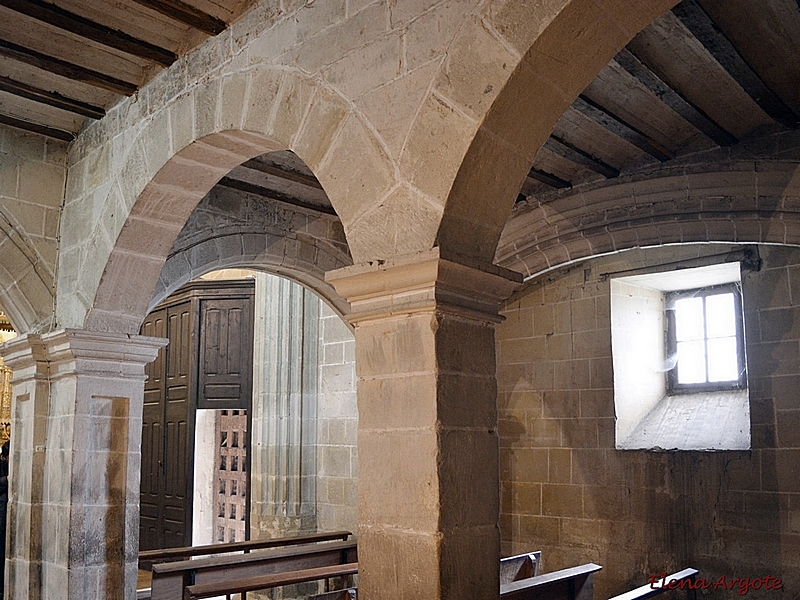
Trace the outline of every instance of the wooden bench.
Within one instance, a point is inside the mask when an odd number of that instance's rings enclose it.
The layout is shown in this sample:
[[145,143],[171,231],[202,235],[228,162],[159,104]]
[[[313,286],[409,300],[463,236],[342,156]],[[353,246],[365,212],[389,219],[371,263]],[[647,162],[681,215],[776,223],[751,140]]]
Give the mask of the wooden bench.
[[228,555],[162,563],[153,565],[151,592],[151,600],[182,600],[185,588],[190,585],[223,582],[232,582],[249,578],[321,567],[336,566],[357,561],[357,545],[355,541],[334,542],[327,542],[253,551],[246,554]]
[[185,588],[183,600],[196,600],[223,595],[228,595],[260,590],[266,590],[278,587],[331,578],[355,575],[358,571],[358,563],[347,563],[347,564],[304,569],[230,581],[222,581],[210,583],[190,585]]
[[593,574],[603,568],[593,563],[583,565],[527,578],[512,582],[501,584],[500,595],[501,600],[592,600],[593,594]]
[[139,568],[149,570],[152,565],[158,563],[188,559],[193,557],[234,553],[248,553],[253,550],[273,548],[338,540],[345,541],[352,535],[351,531],[338,531],[318,533],[229,543],[161,549],[139,552]]
[[538,551],[500,559],[500,584],[509,583],[515,581],[540,575],[541,555],[541,551]]
[[[691,568],[687,568],[683,570],[665,577],[652,584],[647,584],[609,599],[610,600],[642,600],[652,598],[670,590],[668,584],[674,581],[679,583],[684,581],[689,582],[693,582],[698,570]],[[687,597],[691,600],[696,598],[696,591],[693,587],[689,587]]]

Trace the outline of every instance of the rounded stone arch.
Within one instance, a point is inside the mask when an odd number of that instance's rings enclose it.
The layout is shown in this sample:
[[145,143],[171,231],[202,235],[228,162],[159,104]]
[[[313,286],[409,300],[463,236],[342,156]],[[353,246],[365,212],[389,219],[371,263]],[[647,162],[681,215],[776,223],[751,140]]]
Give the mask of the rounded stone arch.
[[336,293],[332,286],[324,281],[324,274],[328,270],[349,266],[352,262],[347,256],[319,240],[302,236],[293,236],[245,233],[236,232],[229,235],[211,237],[186,250],[176,253],[168,258],[161,272],[157,286],[148,306],[148,312],[182,286],[190,281],[215,270],[237,268],[257,270],[287,278],[313,291],[331,306],[343,318],[349,313],[349,304]]
[[[456,254],[482,262],[492,262],[502,232],[520,188],[539,148],[544,143],[562,114],[609,60],[639,32],[675,4],[678,0],[649,0],[645,2],[621,2],[617,0],[564,0],[543,6],[539,3],[509,0],[487,7],[488,14],[463,29],[460,38],[481,38],[495,51],[494,80],[479,81],[477,86],[459,88],[457,75],[475,71],[475,55],[465,51],[458,52],[458,39],[433,94],[440,90],[465,114],[474,116],[479,123],[449,188],[436,242],[445,254]],[[487,23],[496,36],[491,40],[476,30]],[[474,82],[476,76],[461,78]]]
[[[378,187],[391,187],[391,168],[379,142],[345,100],[331,89],[297,71],[258,63],[235,73],[221,75],[172,100],[150,118],[127,150],[127,158],[113,177],[108,204],[130,208],[118,229],[95,233],[97,238],[113,239],[105,262],[99,255],[100,273],[92,272],[92,265],[81,265],[89,271],[81,275],[90,282],[82,295],[68,292],[58,305],[60,324],[102,331],[136,332],[147,311],[162,268],[176,236],[198,203],[228,171],[253,157],[276,150],[292,149],[317,176],[347,230],[347,222],[359,211],[350,206],[365,197],[374,197],[369,190],[352,189],[359,173],[344,169],[348,155],[360,171],[381,175]],[[67,281],[64,289],[75,290]]]
[[0,305],[14,328],[19,334],[45,332],[52,326],[53,295],[53,283],[52,274],[44,267],[22,235],[18,230],[12,228],[10,232],[5,232],[0,244]]
[[587,258],[633,248],[685,243],[758,243],[800,246],[800,161],[752,159],[726,162],[666,167],[647,175],[630,176],[595,185],[574,193],[558,195],[543,203],[531,203],[517,210],[509,221],[499,245],[496,257],[497,263],[531,277],[556,267]]

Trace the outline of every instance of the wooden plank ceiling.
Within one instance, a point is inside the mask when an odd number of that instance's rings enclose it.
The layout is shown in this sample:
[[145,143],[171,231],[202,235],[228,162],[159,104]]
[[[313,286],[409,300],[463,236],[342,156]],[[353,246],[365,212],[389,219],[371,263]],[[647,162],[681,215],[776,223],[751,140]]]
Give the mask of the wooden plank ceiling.
[[[684,0],[643,31],[604,68],[563,115],[536,157],[518,198],[546,201],[548,194],[591,181],[614,178],[633,169],[664,162],[695,151],[734,144],[773,131],[797,128],[800,117],[800,0]],[[221,32],[256,0],[24,0],[0,0],[0,122],[69,142],[89,120],[99,118],[123,97],[134,93],[153,76],[209,37]],[[333,212],[320,184],[296,156],[285,152],[250,160],[223,179],[220,184],[323,212]]]
[[537,155],[517,200],[546,201],[548,194],[586,182],[614,178],[627,171],[663,162],[700,150],[733,145],[737,142],[782,129],[796,129],[800,120],[800,0],[684,0],[640,33],[601,71],[557,123],[552,134]]
[[0,0],[0,122],[66,141],[71,141],[89,119],[99,119],[124,96],[130,96],[156,74],[211,36],[219,34],[254,1],[252,0],[118,0],[101,2],[94,0]]

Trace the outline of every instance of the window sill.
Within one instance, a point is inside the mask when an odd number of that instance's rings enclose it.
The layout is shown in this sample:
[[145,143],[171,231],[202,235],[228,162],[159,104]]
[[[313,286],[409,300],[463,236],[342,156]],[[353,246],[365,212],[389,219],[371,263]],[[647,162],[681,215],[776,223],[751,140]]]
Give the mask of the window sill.
[[749,393],[745,390],[710,392],[664,396],[640,422],[625,440],[617,442],[616,449],[663,451],[687,450],[702,451],[743,450],[750,449]]

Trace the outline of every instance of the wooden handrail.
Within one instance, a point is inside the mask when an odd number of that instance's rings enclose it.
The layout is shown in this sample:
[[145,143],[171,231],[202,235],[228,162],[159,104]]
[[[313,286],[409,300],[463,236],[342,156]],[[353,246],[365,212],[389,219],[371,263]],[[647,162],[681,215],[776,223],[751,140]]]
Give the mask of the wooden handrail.
[[143,551],[139,553],[139,565],[151,564],[213,554],[222,554],[288,546],[319,542],[339,540],[345,541],[352,535],[350,531],[337,531],[276,538],[219,544],[204,545],[191,547],[183,547]]
[[314,568],[249,578],[236,581],[226,581],[203,584],[199,584],[187,586],[184,591],[184,600],[195,600],[229,594],[233,594],[266,589],[341,576],[355,575],[358,571],[358,563],[345,563],[347,564]]
[[[680,582],[686,580],[693,580],[699,571],[692,568],[686,568],[681,571],[667,576],[651,584],[646,584],[635,589],[613,597],[608,600],[643,600],[652,598],[670,590],[668,584],[673,581]],[[689,594],[690,598],[695,597],[694,589],[690,587]]]

